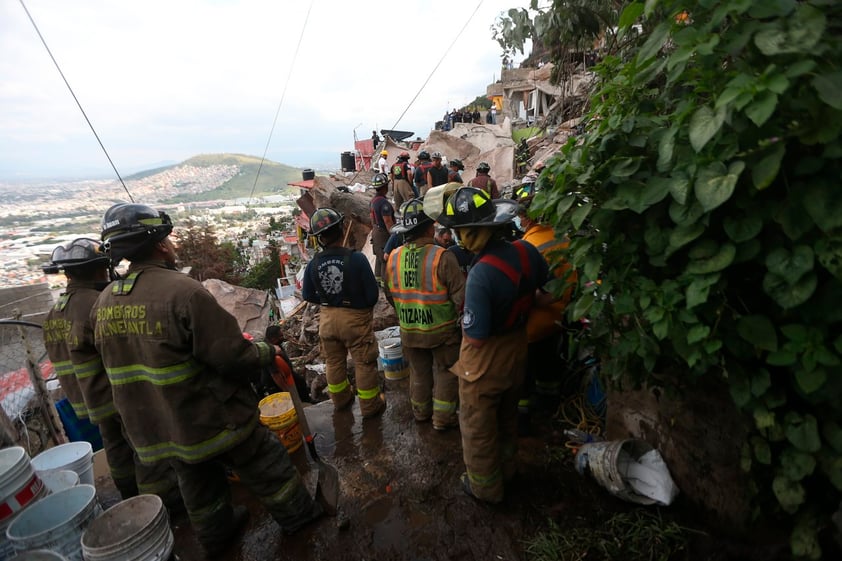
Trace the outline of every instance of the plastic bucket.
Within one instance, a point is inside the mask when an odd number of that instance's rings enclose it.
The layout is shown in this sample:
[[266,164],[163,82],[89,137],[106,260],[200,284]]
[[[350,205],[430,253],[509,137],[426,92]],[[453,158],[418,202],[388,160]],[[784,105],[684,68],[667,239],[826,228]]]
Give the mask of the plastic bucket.
[[170,557],[174,544],[174,537],[170,528],[166,509],[158,496],[146,494],[132,497],[117,504],[95,519],[85,530],[81,539],[82,554],[85,561],[166,561]]
[[0,450],[0,524],[8,524],[17,514],[33,504],[49,492],[39,475],[35,472],[25,449],[21,447],[11,447]]
[[56,471],[42,472],[41,477],[45,485],[52,494],[75,486],[81,482],[79,476],[76,472],[69,470],[58,470]]
[[263,398],[258,404],[260,411],[260,421],[276,434],[290,453],[301,447],[303,440],[301,431],[291,397],[288,392],[279,392]]
[[405,362],[402,355],[402,346],[400,337],[390,337],[382,340],[378,342],[379,356],[383,369],[386,380],[400,380],[406,378],[409,374],[408,366]]
[[19,514],[6,529],[6,536],[16,551],[20,552],[35,549],[47,549],[65,556],[70,561],[82,561],[81,536],[84,530],[101,511],[96,499],[96,488],[92,485],[82,484],[47,496]]
[[583,445],[576,454],[576,468],[581,474],[587,469],[597,482],[614,495],[631,502],[646,505],[653,505],[656,501],[638,494],[627,485],[619,468],[618,459],[621,451],[624,450],[634,458],[639,457],[653,448],[645,442],[640,440],[626,440],[591,442]]
[[89,442],[79,441],[59,445],[42,452],[32,459],[32,464],[37,472],[52,472],[62,470],[70,470],[75,472],[79,475],[80,483],[94,485],[93,470],[93,453],[92,446]]
[[60,554],[49,550],[39,549],[41,550],[32,550],[20,553],[14,557],[14,561],[67,561],[67,558]]

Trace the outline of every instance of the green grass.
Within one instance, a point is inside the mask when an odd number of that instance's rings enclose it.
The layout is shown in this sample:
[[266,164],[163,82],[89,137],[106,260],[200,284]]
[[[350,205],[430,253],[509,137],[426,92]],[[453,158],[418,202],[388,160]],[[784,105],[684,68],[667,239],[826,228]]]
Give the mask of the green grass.
[[512,137],[513,141],[517,144],[523,139],[528,139],[532,137],[537,136],[542,134],[542,129],[538,127],[527,127],[525,128],[517,129],[512,132]]
[[663,520],[657,510],[640,510],[617,514],[606,520],[595,521],[600,525],[594,528],[584,527],[561,528],[551,520],[548,530],[540,533],[526,543],[527,560],[532,561],[612,561],[621,559],[625,561],[667,561],[676,553],[684,550],[687,546],[686,532],[690,530],[675,523]]

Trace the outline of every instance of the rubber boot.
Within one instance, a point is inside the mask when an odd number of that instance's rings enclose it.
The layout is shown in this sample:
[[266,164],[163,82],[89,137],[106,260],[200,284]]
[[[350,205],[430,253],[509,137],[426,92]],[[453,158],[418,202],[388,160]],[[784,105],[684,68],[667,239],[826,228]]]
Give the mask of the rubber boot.
[[314,500],[312,509],[310,513],[302,518],[292,525],[287,525],[282,527],[282,530],[285,535],[292,535],[311,523],[322,517],[325,513],[324,509],[320,503]]
[[234,542],[238,540],[249,519],[249,512],[246,506],[237,505],[232,508],[232,516],[228,531],[225,535],[213,540],[213,542],[201,543],[207,558],[217,558],[225,554]]

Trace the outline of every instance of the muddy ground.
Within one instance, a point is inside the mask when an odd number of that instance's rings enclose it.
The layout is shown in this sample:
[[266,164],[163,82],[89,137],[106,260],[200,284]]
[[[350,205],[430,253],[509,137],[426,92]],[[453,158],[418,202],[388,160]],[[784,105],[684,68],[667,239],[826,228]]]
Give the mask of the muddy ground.
[[[408,380],[387,382],[388,409],[381,418],[363,421],[355,404],[353,410],[334,414],[330,401],[307,407],[306,411],[320,454],[339,469],[342,488],[339,516],[322,519],[293,537],[282,536],[272,518],[239,484],[232,484],[235,503],[247,505],[252,516],[241,538],[222,559],[227,561],[312,560],[444,561],[449,560],[506,561],[553,558],[527,553],[528,541],[549,528],[551,522],[572,536],[584,536],[580,549],[556,559],[603,559],[582,529],[599,528],[613,515],[643,509],[684,526],[685,546],[676,549],[668,558],[692,560],[785,559],[783,544],[761,547],[743,545],[705,530],[694,510],[680,499],[669,508],[639,507],[612,497],[593,481],[574,472],[571,454],[565,450],[562,424],[548,415],[535,421],[532,435],[520,439],[520,476],[508,487],[505,501],[497,506],[487,506],[463,494],[457,480],[464,470],[458,429],[440,434],[429,425],[414,422],[408,403]],[[176,539],[175,552],[182,561],[202,560],[202,555],[186,519],[172,520]],[[304,447],[293,453],[293,459],[312,486]],[[114,491],[98,480],[102,500],[114,503]]]

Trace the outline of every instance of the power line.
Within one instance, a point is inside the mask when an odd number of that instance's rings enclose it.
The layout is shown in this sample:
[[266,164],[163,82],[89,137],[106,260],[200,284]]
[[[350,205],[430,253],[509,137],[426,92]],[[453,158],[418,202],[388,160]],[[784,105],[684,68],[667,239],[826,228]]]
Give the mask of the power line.
[[483,3],[484,0],[480,0],[476,7],[468,19],[442,56],[427,78],[424,82],[419,90],[411,100],[406,108],[391,128],[393,130],[395,130],[402,119],[424,89],[447,55],[470,23]]
[[134,202],[134,200],[99,136],[70,85],[53,54],[47,44],[38,27],[24,3],[24,0],[19,0],[21,5],[53,62],[91,130],[109,162],[123,188],[126,192],[131,202]]
[[249,199],[251,201],[256,188],[261,170],[264,163],[281,108],[283,104],[287,90],[299,51],[305,32],[314,2],[314,0],[311,0],[301,31],[289,71],[279,104],[278,105],[260,163],[256,174],[254,184]]

